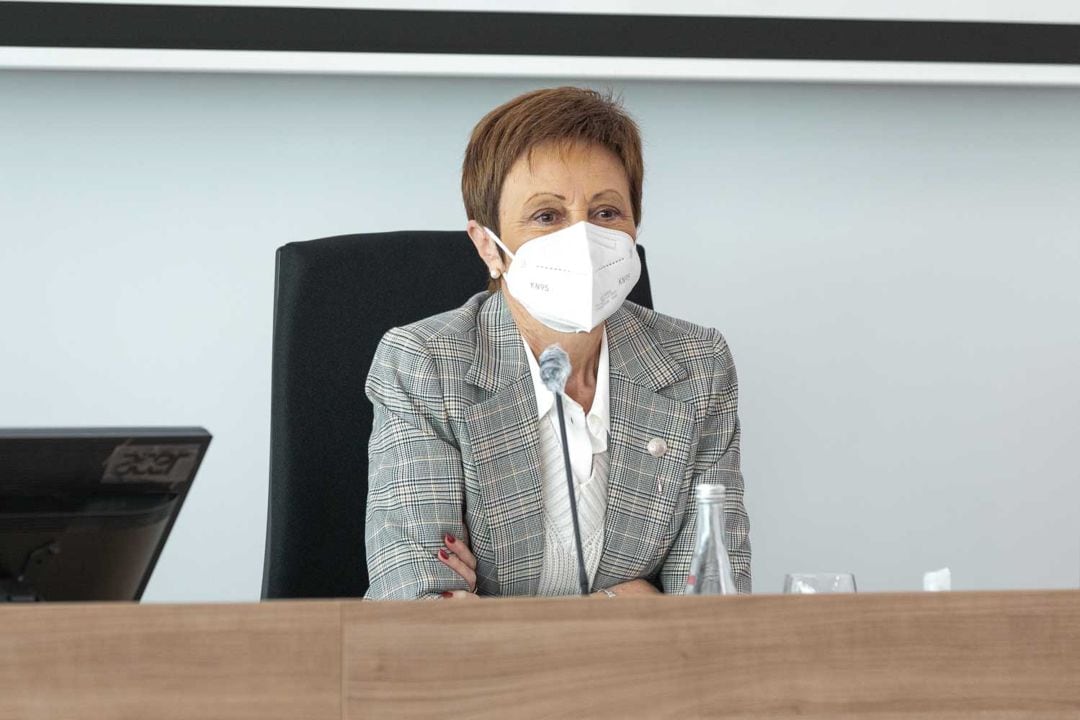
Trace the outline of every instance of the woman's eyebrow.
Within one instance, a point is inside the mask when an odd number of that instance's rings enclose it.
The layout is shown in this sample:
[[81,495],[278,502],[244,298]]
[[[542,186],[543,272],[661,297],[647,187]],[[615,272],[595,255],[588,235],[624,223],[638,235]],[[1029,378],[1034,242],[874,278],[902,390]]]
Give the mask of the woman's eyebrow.
[[621,200],[623,199],[622,195],[615,189],[606,189],[596,193],[592,196],[592,200],[595,200],[600,197],[604,195],[611,194],[617,197]]
[[555,193],[547,192],[538,192],[530,196],[526,201],[527,204],[532,201],[538,197],[553,197],[565,202],[566,198],[563,196]]

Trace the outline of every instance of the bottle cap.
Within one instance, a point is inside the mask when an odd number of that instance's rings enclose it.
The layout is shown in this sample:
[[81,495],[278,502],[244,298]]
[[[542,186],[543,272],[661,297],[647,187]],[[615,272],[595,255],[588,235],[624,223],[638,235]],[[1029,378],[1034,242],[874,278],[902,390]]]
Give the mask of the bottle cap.
[[695,490],[696,498],[700,501],[716,501],[725,499],[726,486],[719,484],[699,484]]

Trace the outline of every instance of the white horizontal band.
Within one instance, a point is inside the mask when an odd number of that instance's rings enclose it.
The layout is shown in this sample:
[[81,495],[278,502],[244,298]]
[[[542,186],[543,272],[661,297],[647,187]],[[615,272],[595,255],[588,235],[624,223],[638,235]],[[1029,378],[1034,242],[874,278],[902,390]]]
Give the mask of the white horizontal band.
[[143,49],[0,47],[0,69],[184,72],[279,73],[414,76],[501,77],[646,80],[822,82],[1080,86],[1080,66],[1064,65],[788,60],[754,60],[429,54]]
[[1028,0],[1022,3],[1012,0],[911,0],[899,3],[894,0],[197,0],[67,0],[78,3],[134,4],[148,6],[173,5],[242,7],[280,7],[495,12],[565,13],[592,14],[722,16],[945,21],[968,22],[1072,23],[1080,23],[1080,4],[1069,0]]

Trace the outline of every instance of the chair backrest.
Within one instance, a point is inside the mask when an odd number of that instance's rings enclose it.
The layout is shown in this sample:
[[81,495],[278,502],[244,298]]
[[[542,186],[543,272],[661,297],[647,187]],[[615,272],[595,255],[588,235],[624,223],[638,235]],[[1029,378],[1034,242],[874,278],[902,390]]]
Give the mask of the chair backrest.
[[[341,236],[284,245],[277,252],[272,369],[270,478],[263,598],[355,597],[363,595],[368,586],[364,533],[367,486],[367,446],[372,424],[372,408],[364,393],[364,383],[378,343],[387,330],[457,307],[487,286],[487,272],[465,232],[416,231]],[[639,247],[643,273],[629,300],[649,307],[653,306],[643,249]]]

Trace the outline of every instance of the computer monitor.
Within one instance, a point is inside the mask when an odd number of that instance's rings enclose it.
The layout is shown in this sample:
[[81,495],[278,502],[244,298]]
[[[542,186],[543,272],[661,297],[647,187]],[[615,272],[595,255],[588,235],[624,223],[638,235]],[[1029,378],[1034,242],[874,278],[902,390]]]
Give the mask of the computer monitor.
[[212,438],[203,428],[96,428],[92,429],[0,429],[0,601],[78,601],[139,600]]

